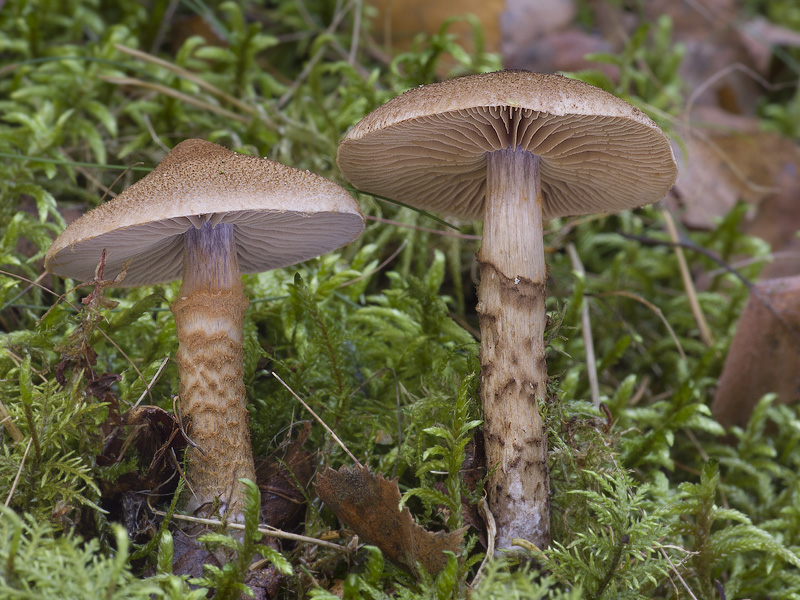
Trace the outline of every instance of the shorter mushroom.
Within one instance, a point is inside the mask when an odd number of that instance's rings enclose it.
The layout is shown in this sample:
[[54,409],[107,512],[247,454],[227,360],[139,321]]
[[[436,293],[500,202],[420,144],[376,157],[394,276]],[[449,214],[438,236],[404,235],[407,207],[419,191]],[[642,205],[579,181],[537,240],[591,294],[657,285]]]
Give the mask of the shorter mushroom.
[[179,343],[177,361],[179,373],[181,414],[196,448],[189,451],[186,475],[193,493],[186,505],[187,510],[218,513],[240,521],[244,498],[239,478],[255,479],[243,377],[243,317],[248,304],[240,274],[261,272],[298,263],[349,243],[361,234],[365,223],[355,200],[337,184],[317,175],[265,159],[239,154],[203,140],[187,140],[177,145],[152,172],[116,197],[72,222],[49,248],[45,262],[47,271],[82,281],[90,280],[104,249],[106,253],[105,276],[110,280],[126,269],[121,285],[128,287],[163,283],[183,278],[177,300],[172,305]]

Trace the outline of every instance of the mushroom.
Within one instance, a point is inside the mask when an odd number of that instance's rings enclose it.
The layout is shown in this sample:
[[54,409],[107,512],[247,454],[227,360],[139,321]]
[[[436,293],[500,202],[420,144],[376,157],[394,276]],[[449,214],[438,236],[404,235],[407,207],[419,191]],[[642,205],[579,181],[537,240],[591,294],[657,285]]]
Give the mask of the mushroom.
[[675,181],[677,170],[668,138],[644,113],[617,97],[585,83],[556,75],[506,71],[465,77],[411,89],[373,111],[352,128],[339,147],[337,162],[344,176],[358,189],[393,198],[419,208],[458,217],[484,219],[482,245],[477,256],[481,274],[477,305],[481,332],[481,386],[487,466],[491,469],[487,488],[490,506],[497,524],[497,548],[510,549],[514,538],[524,538],[542,548],[549,544],[549,487],[547,437],[538,404],[548,399],[544,339],[547,266],[544,259],[542,221],[556,217],[613,212],[637,207],[659,200]]
[[193,493],[187,501],[187,510],[222,514],[241,521],[244,493],[238,478],[255,479],[243,377],[243,317],[248,304],[240,274],[260,272],[298,263],[352,242],[363,231],[364,220],[354,199],[337,184],[317,175],[265,159],[239,154],[204,140],[187,140],[177,145],[153,171],[112,200],[95,208],[70,224],[48,249],[44,265],[49,272],[81,281],[90,280],[104,249],[106,253],[105,276],[110,281],[125,269],[126,273],[120,284],[127,287],[163,283],[182,278],[178,298],[172,305],[179,343],[177,361],[180,380],[180,408],[195,448],[189,451],[186,475]]

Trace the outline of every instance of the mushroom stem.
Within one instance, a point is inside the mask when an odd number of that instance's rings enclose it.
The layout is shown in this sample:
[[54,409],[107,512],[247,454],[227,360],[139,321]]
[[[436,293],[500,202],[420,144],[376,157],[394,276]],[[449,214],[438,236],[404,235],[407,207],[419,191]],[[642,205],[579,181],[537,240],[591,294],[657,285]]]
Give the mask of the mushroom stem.
[[510,148],[488,153],[485,214],[483,240],[478,256],[481,272],[481,281],[478,292],[481,336],[481,395],[485,420],[484,431],[487,465],[492,470],[488,485],[489,503],[497,525],[497,549],[510,549],[514,538],[524,538],[542,549],[550,543],[549,516],[550,511],[547,434],[537,403],[547,397],[547,373],[544,347],[546,280],[542,227],[542,202],[539,187],[539,157],[525,150]]
[[187,424],[188,435],[199,448],[189,448],[187,478],[194,493],[187,502],[186,508],[191,512],[218,513],[241,522],[244,503],[244,489],[237,479],[245,477],[255,481],[255,472],[250,442],[245,388],[243,380],[243,315],[249,303],[243,291],[236,250],[233,225],[206,223],[200,228],[193,228],[184,233],[184,272],[178,300],[171,307],[175,317],[179,345],[177,359],[180,381],[181,413]]

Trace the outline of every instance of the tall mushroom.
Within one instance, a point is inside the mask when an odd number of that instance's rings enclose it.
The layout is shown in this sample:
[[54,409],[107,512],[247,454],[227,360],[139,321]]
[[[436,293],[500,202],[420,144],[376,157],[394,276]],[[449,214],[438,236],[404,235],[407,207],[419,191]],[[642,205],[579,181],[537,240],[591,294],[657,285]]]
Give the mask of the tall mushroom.
[[339,147],[337,163],[345,177],[359,189],[397,199],[416,207],[459,217],[484,219],[483,240],[478,256],[481,274],[478,310],[481,332],[481,391],[487,464],[492,470],[488,484],[489,504],[497,523],[497,548],[511,548],[513,538],[524,538],[543,548],[549,543],[549,488],[547,436],[537,403],[547,399],[547,377],[544,340],[547,270],[543,250],[542,222],[556,217],[621,211],[658,201],[674,182],[677,170],[667,137],[644,113],[619,98],[587,84],[560,76],[519,71],[504,71],[461,78],[412,89],[371,112],[348,133]]
[[190,450],[187,477],[193,493],[185,506],[189,511],[216,512],[240,520],[244,493],[238,478],[255,479],[243,377],[243,316],[249,302],[243,291],[241,273],[254,273],[295,264],[349,243],[363,232],[364,222],[356,202],[342,187],[320,176],[257,157],[238,154],[213,143],[189,139],[177,145],[153,171],[112,200],[94,209],[69,225],[48,250],[44,264],[49,272],[81,281],[90,280],[105,248],[106,252],[105,277],[112,280],[128,263],[122,286],[131,287],[183,279],[177,299],[172,305],[179,343],[177,358],[180,381],[180,406],[190,437],[198,448]]

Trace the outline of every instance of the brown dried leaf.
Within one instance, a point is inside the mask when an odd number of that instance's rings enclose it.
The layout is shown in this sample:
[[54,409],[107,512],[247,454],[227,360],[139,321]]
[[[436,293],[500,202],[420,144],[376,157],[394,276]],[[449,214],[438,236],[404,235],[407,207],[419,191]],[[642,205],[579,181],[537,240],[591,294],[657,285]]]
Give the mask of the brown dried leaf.
[[131,447],[136,450],[143,473],[137,472],[127,473],[104,487],[104,497],[110,497],[121,493],[139,490],[157,491],[168,482],[176,483],[175,466],[172,460],[172,450],[179,459],[180,454],[187,446],[186,438],[180,432],[180,428],[174,415],[156,406],[140,406],[129,411],[122,415],[122,427],[115,427],[106,440],[103,451],[97,458],[98,463],[105,466],[122,461]]
[[703,104],[721,107],[730,112],[742,115],[754,115],[764,90],[752,74],[760,68],[746,48],[737,29],[741,14],[736,0],[705,0],[701,2],[676,2],[672,0],[650,0],[642,5],[644,21],[654,23],[663,15],[668,15],[672,21],[673,41],[683,43],[686,53],[681,65],[680,75],[692,93],[694,106]]
[[500,16],[500,25],[502,32],[501,48],[505,56],[517,54],[519,50],[553,33],[564,29],[572,23],[577,13],[577,6],[573,0],[540,0],[534,3],[527,0],[506,0],[505,9]]
[[740,25],[739,30],[743,44],[755,61],[761,72],[767,72],[773,53],[773,46],[779,46],[800,47],[800,33],[793,30],[771,22],[764,17],[757,17]]
[[338,471],[328,468],[317,476],[316,490],[319,496],[331,509],[339,519],[365,541],[378,547],[387,558],[411,574],[415,574],[418,561],[430,573],[437,573],[445,566],[447,558],[443,551],[458,552],[464,529],[449,533],[441,532],[429,532],[415,523],[408,508],[398,509],[401,499],[396,479],[387,481],[381,474],[373,474],[369,468],[365,467],[342,467]]
[[203,565],[208,564],[218,567],[222,566],[214,554],[207,549],[199,542],[180,530],[176,530],[172,532],[174,548],[173,559],[173,573],[178,576],[187,575],[194,578],[201,577],[204,575]]
[[679,213],[682,222],[689,227],[704,229],[710,228],[730,211],[737,201],[744,200],[757,206],[777,190],[776,185],[785,165],[793,159],[797,152],[791,141],[774,133],[753,133],[748,135],[734,134],[720,134],[690,137],[686,140],[688,153],[686,162],[679,171],[676,187],[680,197]]
[[776,191],[761,202],[752,220],[744,224],[743,229],[745,233],[759,237],[769,243],[774,256],[772,261],[764,267],[759,276],[763,279],[772,279],[800,274],[800,238],[796,235],[800,228],[800,211],[797,206],[800,199],[800,149],[785,143],[785,154],[781,164],[782,170],[777,176],[775,182]]
[[310,423],[306,423],[296,439],[285,448],[282,458],[272,456],[266,459],[256,459],[256,480],[261,493],[261,507],[262,521],[281,530],[291,531],[299,525],[305,513],[306,504],[304,492],[313,478],[315,467],[314,454],[303,449],[303,445],[309,436],[311,429]]
[[[381,43],[399,49],[410,49],[415,37],[422,32],[435,35],[444,21],[456,14],[471,14],[478,18],[483,26],[484,40],[487,51],[497,51],[501,37],[499,18],[505,7],[505,0],[461,0],[458,4],[458,11],[454,12],[453,3],[427,0],[373,0],[369,2],[378,10],[374,21],[376,34]],[[456,35],[459,42],[469,50],[473,49],[472,33],[468,23],[458,22],[448,29],[448,33]]]
[[[252,600],[270,600],[278,597],[281,586],[286,578],[274,565],[248,572],[244,583],[250,588],[253,593]],[[242,598],[246,597],[243,593]]]
[[778,394],[778,403],[800,402],[800,275],[766,281],[755,285],[741,318],[728,354],[711,410],[717,420],[725,426],[736,425],[745,426],[755,405],[764,394],[774,392]]

